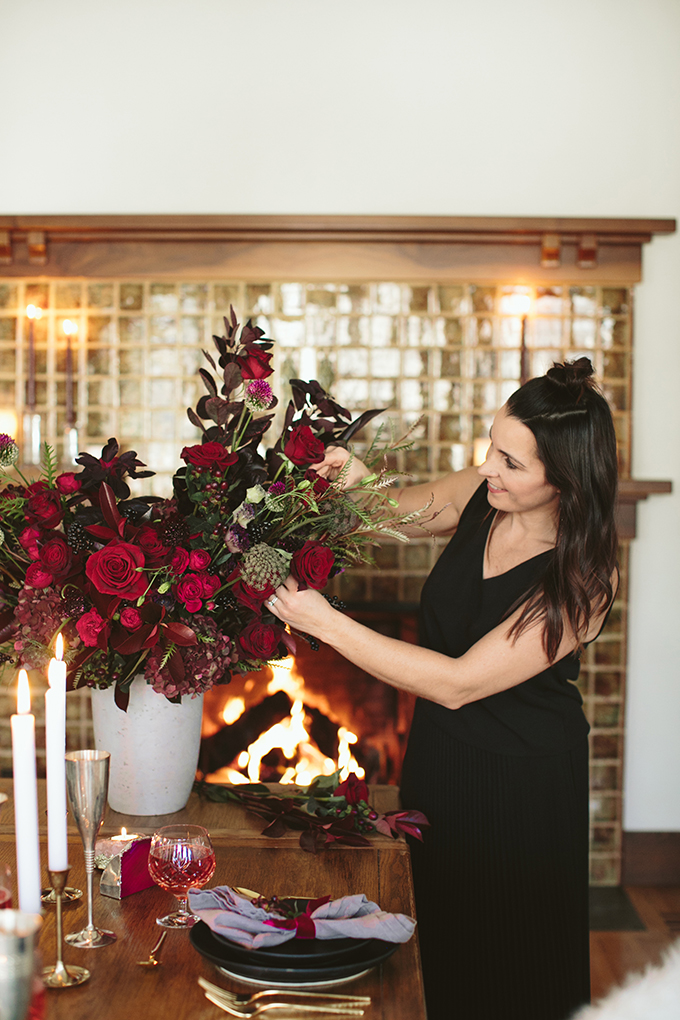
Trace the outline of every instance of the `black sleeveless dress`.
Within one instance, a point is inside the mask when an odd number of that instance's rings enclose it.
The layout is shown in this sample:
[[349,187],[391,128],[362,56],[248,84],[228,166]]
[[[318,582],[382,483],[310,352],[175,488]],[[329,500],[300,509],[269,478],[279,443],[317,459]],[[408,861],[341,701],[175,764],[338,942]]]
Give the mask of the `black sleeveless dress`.
[[[578,659],[571,654],[528,681],[453,711],[423,698],[417,702],[402,775],[402,803],[423,810],[432,824],[422,843],[411,840],[418,923],[429,1020],[564,1020],[589,999],[588,868],[588,726],[577,687]],[[484,482],[466,506],[455,534],[425,584],[421,604],[421,645],[456,658],[501,622],[506,612],[540,577],[552,552],[541,554],[496,577],[483,579],[484,552],[493,515]]]

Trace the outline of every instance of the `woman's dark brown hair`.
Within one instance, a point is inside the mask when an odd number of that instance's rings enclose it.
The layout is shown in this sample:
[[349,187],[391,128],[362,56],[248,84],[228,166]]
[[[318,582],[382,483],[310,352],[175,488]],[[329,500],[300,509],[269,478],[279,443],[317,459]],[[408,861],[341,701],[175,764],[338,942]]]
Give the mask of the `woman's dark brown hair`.
[[543,644],[550,661],[554,661],[564,632],[565,618],[582,646],[591,618],[610,606],[614,596],[611,579],[616,567],[617,539],[614,517],[617,489],[617,457],[615,431],[609,406],[592,379],[593,369],[590,361],[583,357],[572,363],[554,364],[545,376],[532,379],[513,394],[507,402],[508,413],[528,427],[535,437],[539,457],[544,466],[548,483],[559,490],[560,498],[557,540],[553,555],[541,580],[530,592],[519,617],[511,629],[511,635],[516,637],[532,624],[543,620]]

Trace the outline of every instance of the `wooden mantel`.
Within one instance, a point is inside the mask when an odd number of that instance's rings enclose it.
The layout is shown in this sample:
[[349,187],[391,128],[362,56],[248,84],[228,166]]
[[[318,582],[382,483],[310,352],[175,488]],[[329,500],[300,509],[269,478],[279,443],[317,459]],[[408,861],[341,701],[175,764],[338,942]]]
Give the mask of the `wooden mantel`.
[[672,482],[663,480],[630,480],[619,480],[619,494],[616,517],[618,534],[620,539],[633,539],[636,535],[636,514],[638,501],[647,499],[649,495],[669,493],[672,491]]

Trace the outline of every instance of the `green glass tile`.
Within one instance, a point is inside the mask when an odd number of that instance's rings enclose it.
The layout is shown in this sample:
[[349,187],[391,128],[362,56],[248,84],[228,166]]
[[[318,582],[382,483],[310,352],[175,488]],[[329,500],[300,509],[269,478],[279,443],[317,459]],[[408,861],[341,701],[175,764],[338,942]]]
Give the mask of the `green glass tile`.
[[396,343],[398,338],[397,319],[391,316],[385,315],[374,315],[371,320],[370,339],[371,346],[378,347],[387,347]]
[[618,845],[617,832],[615,828],[611,826],[594,826],[591,833],[591,844],[593,849],[597,851],[612,851],[616,850]]
[[[40,319],[34,320],[33,329],[34,343],[37,345],[43,345],[47,343],[48,325],[48,320],[45,315]],[[24,338],[27,344],[29,335],[29,322],[26,318],[24,321]]]
[[104,407],[110,407],[113,402],[113,388],[110,380],[104,380],[100,381],[89,381],[87,387],[88,405],[100,405]]
[[[181,369],[184,376],[193,377],[201,366],[209,368],[200,350],[188,348],[183,348],[181,352]],[[202,390],[201,395],[205,391]]]
[[613,607],[611,608],[608,619],[603,629],[603,634],[617,634],[621,633],[624,621],[622,605],[615,603]]
[[342,377],[350,376],[355,377],[363,377],[367,376],[369,362],[368,353],[365,349],[353,348],[339,349],[337,356],[338,373]]
[[519,351],[502,351],[500,354],[500,374],[503,379],[511,380],[519,382],[521,371],[521,356]]
[[115,324],[113,319],[108,316],[96,316],[90,315],[87,320],[87,343],[93,345],[106,345],[115,342]]
[[625,415],[615,415],[613,417],[614,425],[617,441],[620,443],[626,443],[628,436],[629,418]]
[[140,348],[131,348],[127,349],[122,349],[119,354],[120,373],[123,375],[131,375],[138,376],[144,374],[144,351]]
[[493,311],[495,306],[496,288],[492,287],[473,285],[470,286],[470,294],[472,302],[472,308],[473,312],[489,312]]
[[471,319],[469,324],[468,341],[471,345],[480,345],[484,346],[491,345],[493,340],[493,321],[489,318],[478,318],[476,319]]
[[0,319],[0,342],[14,342],[17,335],[17,319],[12,317],[4,317]]
[[489,431],[493,421],[493,416],[472,416],[472,439],[483,438],[487,439],[489,435]]
[[594,688],[597,695],[605,697],[619,696],[622,689],[622,677],[620,673],[616,672],[597,672],[595,675],[595,683]]
[[608,765],[592,764],[590,770],[591,784],[591,788],[595,790],[601,790],[616,791],[618,782],[618,769],[616,765]]
[[[176,416],[174,410],[153,410],[150,416],[150,424],[151,434],[155,436],[163,436],[174,437]],[[174,402],[172,398],[168,401],[168,406],[174,408]]]
[[184,313],[201,313],[206,309],[208,298],[208,289],[207,284],[197,283],[186,283],[179,286],[179,308]]
[[460,347],[464,342],[464,320],[457,318],[437,320],[443,336],[443,341],[447,346]]
[[619,806],[620,802],[618,798],[614,797],[601,796],[591,798],[590,808],[592,821],[614,821],[618,820],[619,814]]
[[464,287],[459,285],[453,285],[451,286],[439,286],[437,289],[437,298],[440,311],[445,314],[451,314],[455,315],[462,314],[466,311],[466,292]]
[[[474,374],[476,378],[494,378],[496,374],[496,354],[491,351],[478,351],[474,351]],[[494,401],[496,398],[495,387],[494,389]]]
[[331,391],[336,378],[334,363],[335,359],[331,360],[327,355],[318,362],[316,379],[325,391]]
[[415,286],[410,288],[405,288],[405,302],[410,312],[419,312],[426,313],[428,309],[430,288],[423,286]]
[[16,373],[16,351],[12,348],[0,348],[0,372],[7,373]]
[[395,399],[396,388],[393,380],[374,380],[370,383],[369,392],[369,397],[370,401],[373,406],[381,406],[387,408],[393,406]]
[[606,379],[613,378],[625,379],[628,374],[628,354],[621,352],[607,351],[603,357],[603,373]]
[[39,375],[45,375],[47,372],[47,351],[43,348],[38,348],[35,352],[35,356],[36,370]]
[[149,299],[151,312],[160,315],[167,315],[176,312],[178,308],[178,297],[175,285],[166,283],[152,283],[150,286],[150,297]]
[[147,356],[146,365],[146,369],[147,375],[151,377],[164,376],[172,376],[180,374],[181,370],[181,362],[179,361],[173,348],[159,348],[149,351]]
[[79,283],[60,283],[56,285],[55,306],[58,309],[76,309],[81,307],[82,301],[82,285]]
[[563,322],[559,319],[541,318],[531,320],[527,323],[526,338],[526,345],[530,347],[553,348],[560,349],[564,342]]
[[628,410],[628,389],[626,385],[618,385],[606,382],[602,385],[602,391],[608,402],[613,410],[625,411]]
[[603,313],[618,314],[626,314],[629,310],[629,291],[625,288],[602,288],[602,309]]
[[565,311],[565,306],[563,290],[561,287],[537,287],[534,305],[534,312],[538,315],[558,315]]
[[0,380],[0,399],[6,410],[14,406],[16,398],[16,383],[12,380]]
[[89,436],[108,437],[112,431],[110,415],[108,412],[100,411],[89,411],[87,418],[87,432]]
[[18,304],[18,289],[14,284],[0,283],[0,309],[15,309]]
[[497,390],[494,383],[473,383],[472,392],[473,408],[477,411],[495,411],[498,406]]
[[461,442],[464,438],[466,430],[465,419],[458,415],[441,415],[439,425],[439,439],[445,441]]
[[138,406],[142,405],[142,385],[140,381],[135,379],[123,379],[119,382],[120,406]]
[[334,318],[327,315],[316,314],[310,315],[308,311],[305,321],[306,329],[306,340],[308,345],[313,346],[323,346],[327,347],[333,345],[335,341],[335,328],[336,324]]
[[90,308],[111,308],[114,304],[114,289],[113,284],[105,284],[88,284],[87,289],[87,303]]
[[406,412],[420,412],[427,408],[429,403],[429,388],[428,384],[415,380],[403,380],[400,385],[399,390],[399,405],[402,410]]
[[[232,305],[238,316],[241,307],[240,288],[239,284],[215,284],[214,289],[214,298],[215,310],[224,312],[227,315]],[[220,331],[222,325],[220,323]]]
[[143,309],[144,305],[144,289],[142,284],[132,283],[122,283],[120,286],[120,309],[130,311],[138,311]]
[[426,473],[429,469],[429,451],[427,447],[422,447],[406,451],[405,457],[406,472]]
[[629,346],[629,324],[627,320],[621,319],[604,318],[600,324],[600,343],[604,349]]
[[177,326],[174,317],[168,316],[152,316],[149,320],[149,339],[151,344],[172,344],[177,342]]
[[591,735],[591,754],[594,759],[618,759],[620,755],[620,740],[617,734],[600,734],[596,733]]
[[430,563],[430,549],[429,544],[411,542],[404,547],[404,565],[407,570],[428,570]]
[[377,568],[382,569],[397,569],[399,565],[398,548],[395,544],[382,543],[374,550],[374,556]]
[[120,316],[118,320],[118,327],[120,342],[122,344],[133,344],[137,345],[144,342],[146,325],[146,321],[143,317]]
[[596,727],[615,727],[619,725],[621,710],[621,706],[617,703],[596,703],[594,707],[593,722]]
[[595,643],[595,662],[599,665],[617,665],[621,663],[621,644],[617,641],[609,641],[601,639]]
[[321,311],[331,309],[335,309],[337,296],[335,286],[329,285],[325,287],[314,285],[307,285],[306,306],[308,312]]
[[31,304],[47,310],[50,306],[50,296],[49,283],[30,283],[26,285],[24,295],[25,296],[24,307]]
[[370,312],[371,306],[370,287],[367,285],[341,285],[338,289],[336,304],[338,311],[344,314],[354,314],[365,315]]
[[396,315],[401,311],[401,289],[399,284],[387,283],[380,283],[375,286],[374,305],[374,310],[378,313],[384,313]]
[[498,338],[497,342],[500,347],[507,348],[519,348],[521,345],[521,320],[515,317],[513,318],[500,318],[498,325]]
[[370,369],[371,373],[374,377],[395,378],[399,377],[401,365],[400,353],[398,349],[390,349],[386,350],[375,350],[371,352],[370,363]]
[[593,319],[585,318],[574,318],[571,322],[571,347],[591,349],[595,347],[597,336],[597,324]]
[[596,886],[615,886],[619,884],[620,863],[618,857],[593,858],[590,862],[590,884]]
[[193,346],[204,345],[203,319],[197,316],[190,317],[184,316],[180,322],[180,336],[182,345]]
[[121,408],[119,415],[120,433],[126,437],[126,440],[136,440],[145,436],[145,416],[143,411],[133,410],[126,408]]
[[302,319],[290,320],[274,319],[272,325],[272,330],[271,335],[281,347],[300,347],[305,346],[305,325]]
[[[305,288],[302,284],[296,283],[282,283],[279,289],[279,298],[282,315],[295,316],[303,314],[305,310]],[[259,301],[261,306],[257,309],[265,314],[270,310],[266,307],[262,307],[264,298]]]
[[575,287],[570,288],[570,297],[572,313],[575,316],[588,316],[595,315],[597,310],[597,291],[595,287]]

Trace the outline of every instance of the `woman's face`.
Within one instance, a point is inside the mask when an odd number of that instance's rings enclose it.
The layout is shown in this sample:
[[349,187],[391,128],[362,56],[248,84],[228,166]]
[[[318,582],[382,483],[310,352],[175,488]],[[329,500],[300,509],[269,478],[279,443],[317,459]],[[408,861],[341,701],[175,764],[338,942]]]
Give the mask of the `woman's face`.
[[529,428],[508,413],[505,404],[495,417],[491,431],[491,442],[485,463],[478,468],[479,472],[487,481],[489,503],[493,507],[508,513],[545,509],[551,512],[557,511],[559,503],[559,491],[547,482],[544,465],[539,459],[535,439]]

